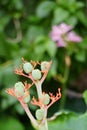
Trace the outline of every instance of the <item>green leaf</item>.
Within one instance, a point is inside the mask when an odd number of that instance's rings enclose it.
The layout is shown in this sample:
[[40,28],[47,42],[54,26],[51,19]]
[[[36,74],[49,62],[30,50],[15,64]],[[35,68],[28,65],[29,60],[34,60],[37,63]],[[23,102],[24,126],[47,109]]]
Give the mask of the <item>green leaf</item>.
[[52,60],[53,62],[51,68],[47,77],[49,80],[52,76],[53,77],[58,74],[57,73],[58,63],[56,62],[58,62],[56,58],[53,58]]
[[[29,29],[27,30],[27,33],[26,33],[26,39],[27,39],[28,43],[26,43],[26,44],[29,44],[29,40],[30,42],[34,41],[39,36],[43,34],[43,28],[39,26],[35,26],[33,25],[29,27]],[[25,43],[24,44],[25,44]]]
[[69,14],[70,13],[66,10],[62,8],[58,8],[56,9],[55,9],[54,13],[53,24],[58,24],[62,22],[68,18]]
[[47,40],[46,45],[46,49],[50,57],[54,57],[56,53],[57,49],[56,45],[53,41],[49,40]]
[[8,16],[4,16],[0,17],[0,32],[4,31],[5,27],[8,23],[10,19],[11,18],[7,15]]
[[[70,11],[68,12],[74,13],[76,10],[76,6],[77,2],[74,0],[60,0],[58,1],[60,5],[64,8],[68,9]],[[66,3],[67,3],[67,4],[66,5]]]
[[[16,81],[17,83],[18,78],[17,75],[14,74],[14,70],[13,66],[9,65],[4,66],[3,64],[1,68],[2,70],[2,79],[1,77],[2,81],[1,79],[1,84],[5,85],[5,87],[9,87],[13,86]],[[8,62],[9,64],[11,63],[9,62]]]
[[11,117],[3,119],[0,119],[0,129],[3,130],[24,130],[24,128],[22,124],[16,119]]
[[77,23],[78,21],[77,17],[75,16],[70,16],[69,18],[65,20],[67,24],[68,24],[74,27]]
[[[70,12],[75,12],[76,10],[81,8],[84,7],[84,3],[83,2],[79,2],[78,0],[78,2],[75,0],[58,0],[58,4],[68,9],[69,9]],[[66,5],[66,3],[67,3],[67,4]]]
[[23,4],[21,0],[12,0],[12,6],[14,6],[17,10],[21,10],[23,8]]
[[56,119],[52,121],[48,122],[49,128],[49,130],[54,130],[52,129],[59,130],[57,129],[62,130],[86,130],[87,126],[87,113],[84,114],[79,116],[80,115],[77,115],[73,113],[60,113],[62,114],[58,115]]
[[86,58],[86,54],[84,50],[79,50],[76,54],[75,56],[76,60],[80,61],[81,62],[85,62]]
[[40,3],[38,7],[37,8],[36,13],[38,17],[43,18],[44,18],[49,15],[52,10],[54,9],[55,5],[55,3],[51,1],[45,1],[41,3]]
[[78,44],[79,48],[80,48],[85,51],[87,51],[87,38],[84,38],[80,44]]
[[[58,0],[58,4],[62,5],[63,6],[69,6],[71,3],[71,6],[74,2],[75,4],[75,0]],[[67,4],[66,5],[66,3],[67,3]]]
[[85,15],[82,11],[77,11],[75,15],[76,15],[81,23],[87,28],[87,19]]
[[85,92],[84,90],[83,97],[84,98],[86,105],[87,103],[87,89]]
[[33,54],[35,58],[35,59],[39,60],[37,59],[42,60],[39,58],[43,57],[43,56],[45,52],[45,44],[41,43],[43,44],[39,44],[35,46],[34,50],[34,54]]
[[77,3],[76,1],[76,8],[79,9],[85,6],[86,5],[82,2],[78,1]]
[[[2,35],[0,35],[1,39],[3,42],[1,42],[0,47],[0,56],[2,56],[8,59],[7,60],[11,59],[10,58],[18,56],[17,52],[18,54],[20,47],[19,49],[18,44],[12,44],[5,41],[5,37],[2,38]],[[8,48],[8,49],[7,50],[7,48]],[[14,54],[15,54],[15,55],[14,56]]]

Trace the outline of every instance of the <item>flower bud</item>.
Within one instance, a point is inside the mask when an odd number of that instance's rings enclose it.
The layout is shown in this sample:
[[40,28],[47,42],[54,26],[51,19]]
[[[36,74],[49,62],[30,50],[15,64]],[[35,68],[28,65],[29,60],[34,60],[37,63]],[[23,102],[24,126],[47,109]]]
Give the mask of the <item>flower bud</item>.
[[42,120],[44,116],[44,110],[43,109],[40,109],[36,110],[36,116],[37,120]]
[[47,94],[45,94],[44,97],[44,105],[45,105],[49,104],[50,100],[50,96]]
[[29,62],[27,62],[23,64],[23,69],[26,74],[30,73],[31,71],[32,73],[33,68],[32,64]]
[[38,69],[34,69],[32,72],[32,76],[34,80],[39,80],[41,77],[41,71]]
[[24,103],[28,103],[30,100],[30,95],[25,96],[27,95],[25,95],[24,99],[23,97]]
[[14,89],[15,95],[16,97],[20,97],[24,95],[24,84],[21,82],[19,82],[15,84]]
[[49,64],[49,62],[45,61],[41,63],[41,70],[44,71],[48,68]]

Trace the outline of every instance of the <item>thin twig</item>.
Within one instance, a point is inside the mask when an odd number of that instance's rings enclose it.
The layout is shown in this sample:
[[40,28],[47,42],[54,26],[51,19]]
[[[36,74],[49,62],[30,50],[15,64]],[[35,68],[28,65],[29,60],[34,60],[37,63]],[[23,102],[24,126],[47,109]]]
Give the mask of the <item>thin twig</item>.
[[80,93],[78,93],[74,91],[67,89],[66,92],[67,95],[72,98],[82,98],[82,94]]
[[17,43],[21,41],[22,39],[22,34],[20,22],[18,19],[14,19],[14,23],[17,35],[16,38],[7,37],[7,41],[13,43]]

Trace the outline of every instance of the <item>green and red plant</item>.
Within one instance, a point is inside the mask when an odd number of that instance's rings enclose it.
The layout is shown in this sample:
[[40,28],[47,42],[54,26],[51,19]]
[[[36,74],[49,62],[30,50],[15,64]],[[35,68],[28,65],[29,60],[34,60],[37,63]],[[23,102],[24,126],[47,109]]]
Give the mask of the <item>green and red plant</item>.
[[[22,58],[23,63],[20,68],[21,69],[15,69],[15,73],[19,75],[23,76],[30,79],[32,81],[31,83],[25,82],[24,83],[20,82],[15,83],[14,87],[12,88],[10,88],[6,89],[6,92],[17,99],[20,103],[23,108],[31,121],[31,122],[35,129],[40,130],[48,130],[47,117],[47,112],[49,107],[54,103],[61,98],[61,95],[60,88],[58,88],[58,91],[55,96],[51,93],[48,94],[44,92],[42,92],[42,84],[44,81],[47,75],[52,63],[52,61],[46,61],[39,63],[41,62],[29,61],[31,62],[26,61],[23,59]],[[37,100],[34,96],[31,98],[31,94],[29,89],[33,86],[34,84],[36,87],[37,93],[37,98],[38,96]],[[29,108],[28,103],[30,103],[39,107],[36,111],[35,113],[35,117],[34,117]],[[37,67],[38,65],[40,68],[39,70]]]

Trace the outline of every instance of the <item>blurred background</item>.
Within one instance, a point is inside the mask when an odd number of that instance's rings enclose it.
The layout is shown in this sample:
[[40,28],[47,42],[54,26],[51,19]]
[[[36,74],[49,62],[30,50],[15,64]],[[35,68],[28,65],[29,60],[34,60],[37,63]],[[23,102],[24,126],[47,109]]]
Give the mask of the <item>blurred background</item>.
[[[87,115],[86,111],[87,107],[86,105],[87,101],[87,0],[10,0],[0,0],[0,130],[34,130],[31,125],[30,121],[21,106],[18,101],[5,93],[5,88],[13,87],[16,82],[21,81],[28,80],[22,77],[15,74],[14,71],[15,68],[20,66],[21,62],[22,63],[21,59],[23,56],[25,60],[46,61],[52,60],[53,62],[52,66],[46,80],[43,85],[43,91],[48,92],[46,93],[52,92],[56,95],[57,88],[60,87],[62,92],[64,96],[50,108],[48,112],[48,117],[50,121],[53,115],[54,120],[49,123],[49,130],[53,129],[58,130],[56,129],[63,130],[87,130]],[[67,49],[64,47],[59,48],[55,42],[51,39],[50,34],[52,30],[53,25],[60,25],[61,23],[65,23],[73,27],[74,32],[76,32],[83,39],[80,43],[67,46]],[[70,63],[68,67],[65,59],[65,58],[68,51],[68,56]],[[30,108],[33,114],[35,112],[36,108],[30,105]],[[31,91],[32,96],[35,92],[34,87]],[[65,79],[66,79],[64,83],[63,81],[64,77]],[[65,77],[64,76],[65,73]]]

